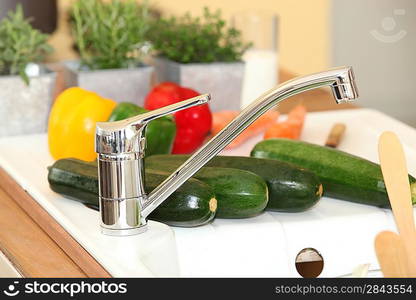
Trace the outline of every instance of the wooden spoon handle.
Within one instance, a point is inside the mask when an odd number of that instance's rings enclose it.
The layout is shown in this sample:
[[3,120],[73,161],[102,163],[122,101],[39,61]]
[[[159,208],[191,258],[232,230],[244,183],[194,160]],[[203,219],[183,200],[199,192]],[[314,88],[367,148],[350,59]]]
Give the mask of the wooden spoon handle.
[[383,273],[384,277],[409,277],[408,263],[407,258],[406,251],[404,247],[403,243],[399,235],[393,232],[389,231],[384,231],[379,233],[376,237],[375,242],[375,248],[377,256],[381,269]]
[[409,180],[405,157],[401,143],[395,134],[391,132],[384,132],[379,139],[379,155],[383,176],[396,224],[404,244],[409,260],[411,273],[416,275],[416,230],[414,222],[413,210]]

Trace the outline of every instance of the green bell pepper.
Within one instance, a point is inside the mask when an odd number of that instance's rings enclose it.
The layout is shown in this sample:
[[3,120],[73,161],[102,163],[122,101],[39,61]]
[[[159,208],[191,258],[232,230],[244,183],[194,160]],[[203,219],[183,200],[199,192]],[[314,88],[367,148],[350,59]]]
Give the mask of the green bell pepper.
[[[146,149],[146,156],[149,156],[157,154],[170,154],[172,149],[176,133],[176,127],[173,116],[164,116],[148,123],[145,134],[147,142]],[[109,117],[108,121],[117,121],[125,119],[147,112],[149,110],[128,102],[120,102],[114,109]]]

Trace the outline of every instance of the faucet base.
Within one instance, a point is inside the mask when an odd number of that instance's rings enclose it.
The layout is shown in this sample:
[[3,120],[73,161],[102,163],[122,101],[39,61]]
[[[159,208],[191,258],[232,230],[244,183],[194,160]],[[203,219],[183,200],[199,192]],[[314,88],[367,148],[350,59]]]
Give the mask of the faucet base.
[[128,236],[135,235],[146,232],[147,230],[147,224],[139,227],[127,229],[112,229],[101,227],[101,232],[106,235],[115,236]]

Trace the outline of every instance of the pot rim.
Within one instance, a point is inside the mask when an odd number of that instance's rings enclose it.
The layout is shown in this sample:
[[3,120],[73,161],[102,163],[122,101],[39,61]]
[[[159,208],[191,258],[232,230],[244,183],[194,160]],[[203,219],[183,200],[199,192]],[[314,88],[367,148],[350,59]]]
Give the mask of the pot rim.
[[85,73],[104,72],[125,71],[130,71],[145,70],[153,68],[153,66],[141,62],[134,66],[126,68],[122,68],[100,69],[93,69],[93,70],[86,68],[85,67],[80,69],[80,60],[65,60],[60,62],[63,67],[66,68],[75,73]]
[[218,61],[206,63],[207,62],[198,62],[182,63],[172,60],[163,56],[156,56],[153,58],[161,61],[165,61],[172,64],[176,64],[182,66],[191,66],[195,65],[200,66],[207,65],[205,66],[220,65],[228,66],[235,65],[244,65],[245,63],[243,60],[231,62]]
[[[53,76],[55,76],[56,72],[52,70],[44,63],[31,63],[37,65],[40,67],[40,73],[37,75],[28,75],[29,80],[37,78]],[[0,79],[9,78],[21,78],[19,74],[0,74]]]

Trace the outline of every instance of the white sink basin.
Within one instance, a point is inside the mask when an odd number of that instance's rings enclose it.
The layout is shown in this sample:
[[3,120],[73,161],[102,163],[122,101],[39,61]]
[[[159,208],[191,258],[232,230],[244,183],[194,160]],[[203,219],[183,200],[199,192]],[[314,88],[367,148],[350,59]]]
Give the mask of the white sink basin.
[[[87,208],[82,204],[62,197],[50,190],[47,181],[47,167],[54,162],[48,153],[46,134],[14,137],[0,139],[0,165],[93,256],[115,277],[175,276],[283,276],[298,276],[295,267],[295,255],[303,248],[314,247],[323,255],[325,265],[322,276],[334,277],[349,273],[359,264],[371,263],[370,270],[379,269],[373,247],[374,236],[382,230],[395,230],[394,222],[390,211],[364,205],[324,198],[314,208],[302,213],[282,213],[266,212],[254,218],[237,220],[216,220],[210,224],[196,228],[173,228],[157,222],[149,221],[149,230],[141,235],[126,237],[111,237],[100,234],[98,212]],[[397,133],[404,145],[410,173],[416,175],[416,130],[376,111],[365,109],[309,113],[302,138],[307,141],[323,144],[330,128],[336,122],[344,122],[348,125],[346,135],[340,146],[341,149],[377,162],[377,142],[379,134],[386,129]],[[248,155],[252,147],[261,137],[251,140],[236,150],[222,152],[226,155]]]

